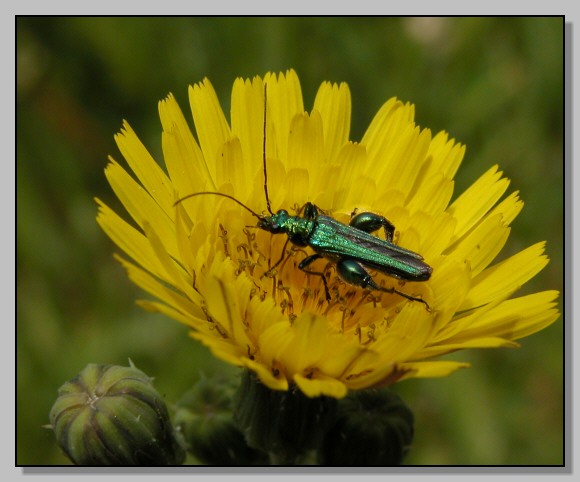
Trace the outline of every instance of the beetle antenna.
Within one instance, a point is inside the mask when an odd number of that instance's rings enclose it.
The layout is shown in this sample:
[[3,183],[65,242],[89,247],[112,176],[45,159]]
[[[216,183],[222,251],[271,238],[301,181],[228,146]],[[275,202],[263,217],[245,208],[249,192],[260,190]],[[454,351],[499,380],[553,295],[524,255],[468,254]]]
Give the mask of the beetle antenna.
[[267,82],[264,85],[264,104],[263,127],[263,160],[264,182],[264,188],[266,200],[267,208],[268,212],[272,215],[274,214],[271,207],[268,191],[268,181],[266,159],[266,153],[267,119]]
[[186,200],[196,196],[203,195],[214,195],[224,197],[232,200],[245,209],[258,219],[263,219],[264,217],[258,214],[252,210],[247,206],[237,199],[227,194],[218,192],[210,191],[204,191],[202,192],[198,192],[187,195],[181,198],[174,202],[173,206],[176,206]]

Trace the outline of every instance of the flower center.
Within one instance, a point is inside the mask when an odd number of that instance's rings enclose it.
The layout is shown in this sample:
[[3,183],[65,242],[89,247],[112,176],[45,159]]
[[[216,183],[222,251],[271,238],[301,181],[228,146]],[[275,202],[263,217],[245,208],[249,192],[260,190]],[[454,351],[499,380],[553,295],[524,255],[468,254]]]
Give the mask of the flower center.
[[[376,325],[388,325],[388,319],[403,300],[397,296],[369,290],[348,284],[337,275],[335,262],[325,258],[317,260],[307,268],[311,271],[319,274],[308,273],[299,268],[300,263],[312,253],[310,249],[292,245],[286,236],[281,234],[276,235],[248,226],[230,239],[227,231],[220,225],[219,234],[225,255],[231,258],[237,267],[236,276],[246,273],[255,286],[250,296],[258,296],[263,300],[271,297],[280,308],[281,312],[293,321],[295,317],[306,311],[313,312],[326,317],[330,326],[338,332],[354,334],[359,337],[361,343],[371,342]],[[387,286],[390,281],[394,286],[396,281],[384,276],[380,275],[380,281]],[[326,300],[326,292],[322,276],[326,281],[331,300]]]

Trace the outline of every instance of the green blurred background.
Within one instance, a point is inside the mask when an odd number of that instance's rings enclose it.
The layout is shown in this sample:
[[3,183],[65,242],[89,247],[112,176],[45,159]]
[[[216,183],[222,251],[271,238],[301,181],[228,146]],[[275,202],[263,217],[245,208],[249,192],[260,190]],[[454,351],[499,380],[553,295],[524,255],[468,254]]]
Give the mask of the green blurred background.
[[[545,239],[550,265],[522,289],[521,293],[563,288],[563,18],[266,18],[20,18],[17,26],[17,465],[67,464],[44,425],[59,386],[91,362],[127,364],[129,359],[155,379],[156,388],[172,402],[201,375],[232,371],[187,336],[187,330],[174,321],[141,311],[133,301],[145,295],[135,288],[111,255],[118,250],[96,225],[94,196],[118,206],[103,174],[109,153],[122,160],[112,138],[126,118],[156,158],[161,161],[161,132],[156,103],[171,91],[188,113],[187,85],[209,77],[227,113],[233,79],[294,68],[300,77],[307,110],[322,80],[349,83],[353,101],[352,139],[358,140],[381,104],[393,95],[415,104],[417,123],[434,131],[445,130],[468,148],[457,177],[457,194],[495,163],[499,164],[525,202],[502,256],[506,256]],[[522,340],[522,349],[460,352],[452,358],[471,362],[474,366],[444,379],[406,381],[394,387],[416,413],[416,435],[407,465],[555,465],[563,463],[563,318],[544,331]]]

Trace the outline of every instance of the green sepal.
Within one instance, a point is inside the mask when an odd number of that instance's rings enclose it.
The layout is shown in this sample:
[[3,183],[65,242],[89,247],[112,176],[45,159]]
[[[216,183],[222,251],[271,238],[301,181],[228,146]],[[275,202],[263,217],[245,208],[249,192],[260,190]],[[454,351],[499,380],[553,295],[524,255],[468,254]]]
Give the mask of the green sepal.
[[267,463],[267,457],[265,453],[248,446],[243,434],[234,421],[232,410],[232,399],[236,388],[235,384],[215,378],[210,379],[203,377],[187,392],[177,404],[174,416],[174,424],[181,430],[187,445],[187,449],[196,459],[205,464],[219,466],[260,465]]
[[369,389],[352,393],[340,401],[336,421],[329,429],[318,452],[318,461],[319,465],[342,466],[397,466],[401,464],[410,447],[414,433],[414,415],[398,395],[386,389]]
[[271,463],[286,465],[296,464],[298,458],[317,448],[328,426],[334,419],[338,400],[330,397],[321,397],[309,398],[294,386],[287,391],[272,390],[261,383],[254,373],[247,370],[243,372],[241,383],[235,397],[234,413],[235,419],[244,433],[249,445],[270,454]]

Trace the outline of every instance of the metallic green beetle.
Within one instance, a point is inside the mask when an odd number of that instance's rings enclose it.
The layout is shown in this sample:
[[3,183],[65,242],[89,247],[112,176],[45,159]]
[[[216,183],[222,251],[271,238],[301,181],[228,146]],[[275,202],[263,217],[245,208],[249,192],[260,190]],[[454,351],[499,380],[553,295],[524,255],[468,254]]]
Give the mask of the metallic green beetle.
[[[363,288],[397,294],[410,300],[424,303],[429,311],[429,305],[421,298],[411,296],[395,289],[382,287],[376,283],[366,268],[374,269],[394,278],[409,281],[427,281],[431,276],[432,268],[424,262],[422,256],[392,243],[395,227],[385,217],[369,212],[362,212],[353,216],[348,226],[326,215],[320,214],[317,206],[309,202],[302,208],[304,215],[292,216],[285,210],[271,211],[267,202],[270,215],[257,214],[234,197],[219,192],[205,191],[191,194],[182,198],[178,202],[200,195],[217,195],[231,199],[247,210],[259,220],[256,227],[274,234],[286,234],[290,242],[297,246],[310,248],[316,253],[308,256],[300,262],[298,268],[307,273],[318,276],[323,280],[327,302],[331,300],[325,273],[306,269],[313,262],[321,258],[326,258],[335,262],[338,276],[349,284]],[[382,226],[386,239],[379,238],[369,233],[379,230]],[[286,244],[280,259],[271,269],[275,268],[284,258]]]

